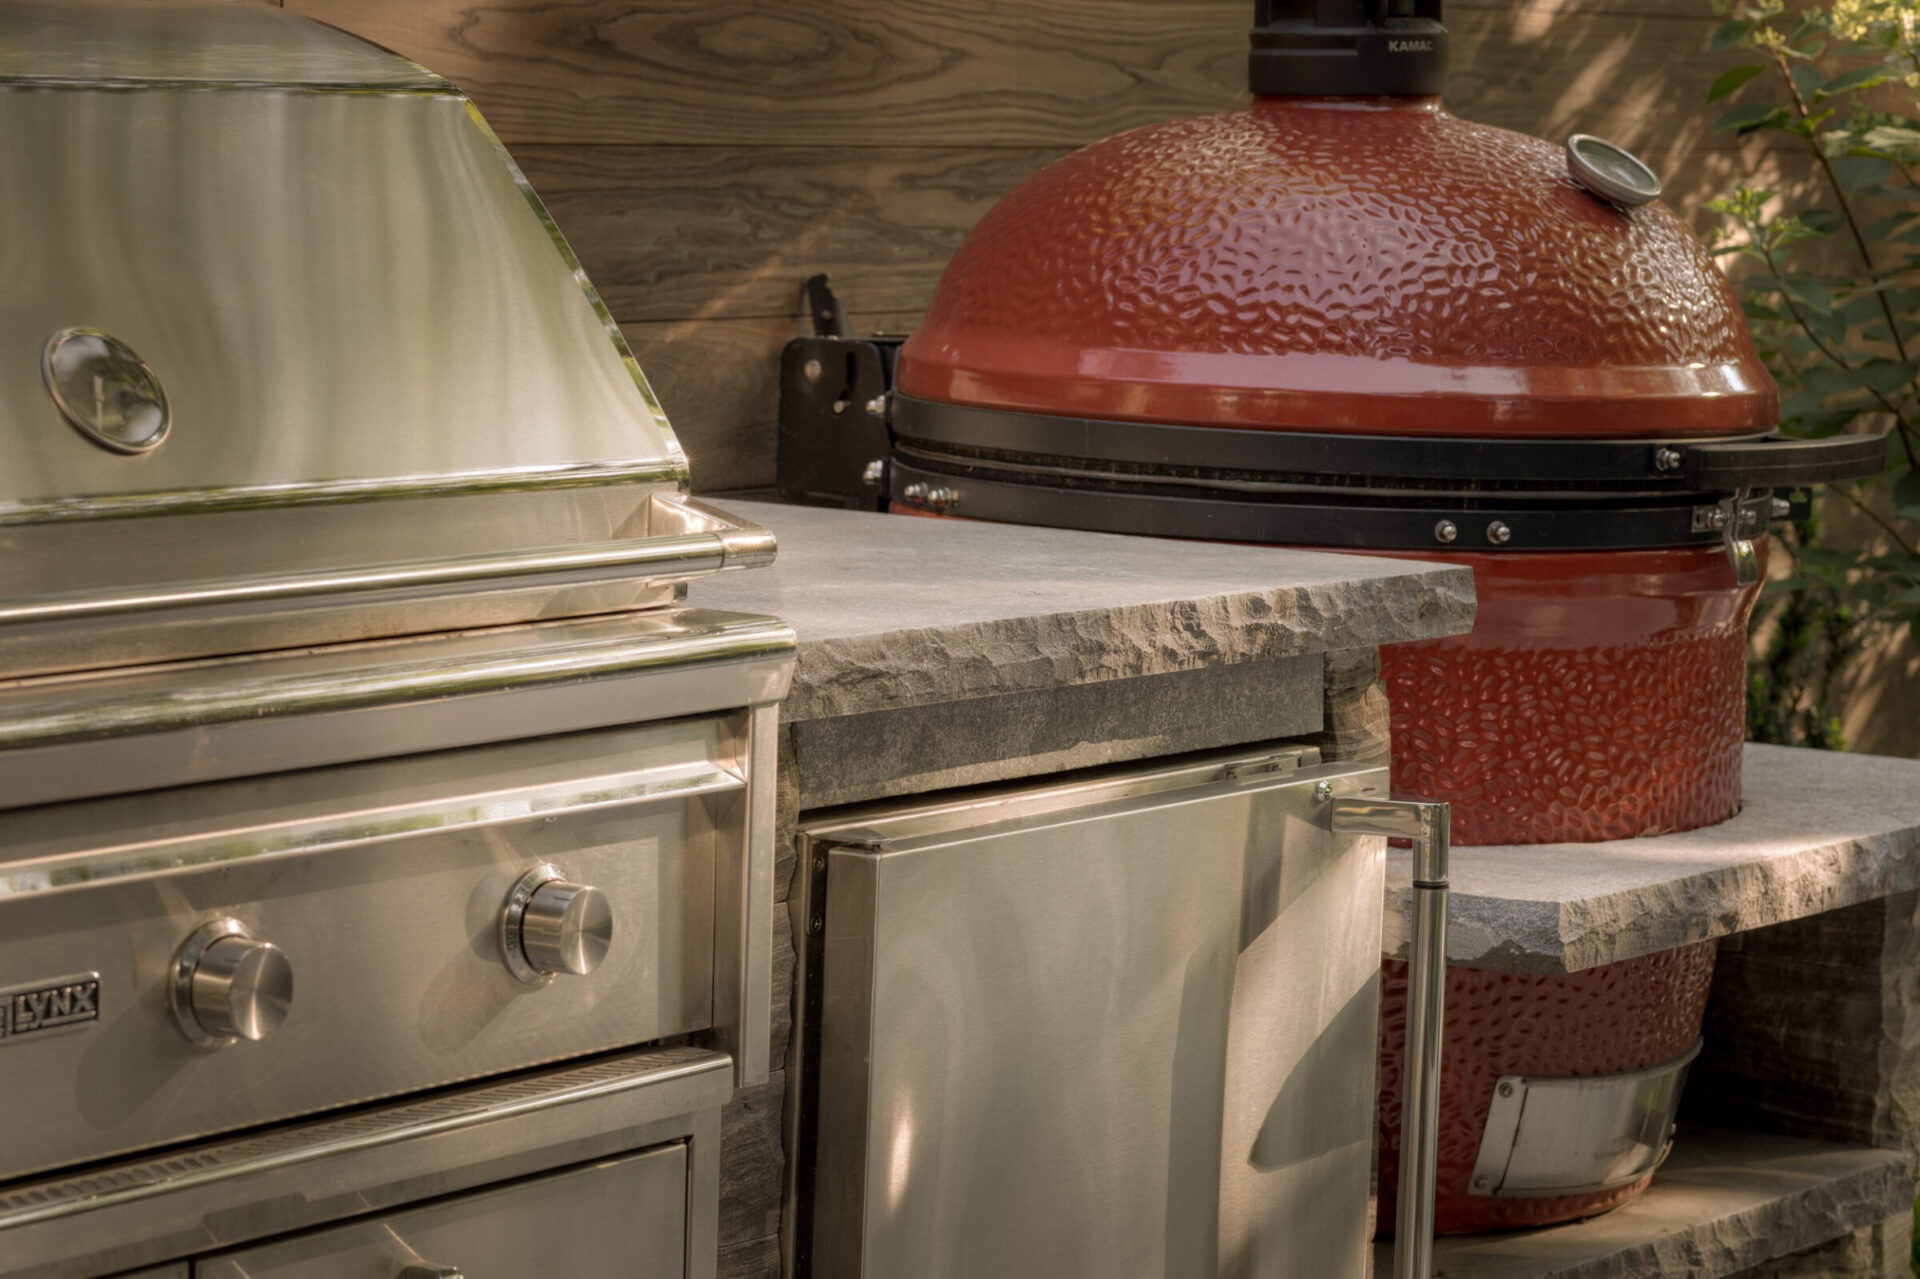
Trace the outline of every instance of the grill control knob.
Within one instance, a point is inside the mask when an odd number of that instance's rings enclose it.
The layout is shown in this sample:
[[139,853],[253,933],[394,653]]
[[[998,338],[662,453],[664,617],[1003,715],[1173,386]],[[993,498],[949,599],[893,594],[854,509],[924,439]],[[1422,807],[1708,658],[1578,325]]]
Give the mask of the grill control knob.
[[540,865],[522,877],[510,893],[502,915],[500,929],[502,952],[508,968],[518,979],[529,984],[545,984],[560,974],[587,975],[600,965],[610,945],[613,931],[612,908],[605,895],[595,888],[567,881],[553,865]]
[[260,1041],[272,1035],[288,1017],[293,993],[293,972],[284,951],[270,943],[253,938],[239,921],[229,918],[209,922],[191,935],[176,954],[168,997],[177,1025],[191,1042],[206,1047],[226,1047],[241,1040]]

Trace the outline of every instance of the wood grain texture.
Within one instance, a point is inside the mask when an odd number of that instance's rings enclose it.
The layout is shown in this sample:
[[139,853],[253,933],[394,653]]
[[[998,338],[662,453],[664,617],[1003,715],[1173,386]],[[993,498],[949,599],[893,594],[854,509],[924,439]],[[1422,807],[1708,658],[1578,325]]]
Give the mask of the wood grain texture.
[[[621,325],[690,459],[694,489],[704,492],[771,485],[774,480],[774,452],[779,352],[786,342],[808,330],[799,315],[787,319],[657,322]],[[847,319],[857,333],[910,328],[916,315],[853,313]]]
[[[448,75],[468,91],[508,143],[839,146],[1077,146],[1138,125],[1235,106],[1244,100],[1249,5],[1243,0],[927,0],[908,6],[872,0],[820,0],[801,6],[769,0],[373,0],[288,0],[288,7],[365,35]],[[1714,19],[1706,4],[1487,3],[1449,8],[1454,70],[1450,95],[1457,110],[1488,122],[1552,133],[1576,118],[1633,145],[1678,110],[1692,115],[1719,65],[1703,51]]]
[[854,152],[818,147],[602,147],[529,145],[514,150],[525,172],[568,237],[603,298],[620,322],[792,317],[800,313],[799,284],[807,275],[828,271],[843,301],[870,311],[920,311],[963,237],[1000,196],[1066,152],[964,147],[942,149],[882,148]]
[[1134,125],[1228,106],[1243,92],[1248,5],[1235,0],[929,0],[907,5],[865,0],[465,0],[289,0],[289,7],[365,35],[449,76],[468,90],[507,141],[737,145],[973,145],[984,139],[1011,146],[1077,145]]

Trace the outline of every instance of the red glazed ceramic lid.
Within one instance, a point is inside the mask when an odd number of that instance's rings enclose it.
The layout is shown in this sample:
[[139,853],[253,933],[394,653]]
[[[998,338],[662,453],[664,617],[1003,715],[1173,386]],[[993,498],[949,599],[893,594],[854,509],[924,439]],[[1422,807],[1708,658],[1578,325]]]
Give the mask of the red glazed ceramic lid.
[[898,356],[898,387],[910,396],[951,403],[1082,417],[1309,431],[1509,437],[1622,437],[1739,434],[1768,429],[1778,420],[1778,390],[1762,366],[1730,287],[1679,218],[1659,202],[1624,210],[1573,183],[1563,147],[1446,115],[1436,98],[1259,98],[1242,110],[1144,128],[1089,147],[1041,171],[994,207],[949,264],[924,321]]

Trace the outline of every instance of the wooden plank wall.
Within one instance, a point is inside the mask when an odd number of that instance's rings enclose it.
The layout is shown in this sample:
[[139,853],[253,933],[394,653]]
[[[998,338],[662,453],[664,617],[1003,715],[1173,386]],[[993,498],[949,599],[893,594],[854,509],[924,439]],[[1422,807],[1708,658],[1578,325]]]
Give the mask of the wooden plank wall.
[[[810,272],[828,270],[858,332],[911,327],[964,231],[1006,190],[1065,152],[1127,128],[1242,103],[1249,0],[519,0],[285,0],[286,6],[371,38],[449,76],[465,87],[522,165],[621,323],[692,458],[695,487],[706,491],[771,483],[777,352],[802,326],[797,284]],[[1591,131],[1635,149],[1666,175],[1678,206],[1687,211],[1756,166],[1775,180],[1801,181],[1805,166],[1709,137],[1702,94],[1723,61],[1703,52],[1713,19],[1707,0],[1455,0],[1447,12],[1455,47],[1450,105],[1461,115],[1554,138]]]

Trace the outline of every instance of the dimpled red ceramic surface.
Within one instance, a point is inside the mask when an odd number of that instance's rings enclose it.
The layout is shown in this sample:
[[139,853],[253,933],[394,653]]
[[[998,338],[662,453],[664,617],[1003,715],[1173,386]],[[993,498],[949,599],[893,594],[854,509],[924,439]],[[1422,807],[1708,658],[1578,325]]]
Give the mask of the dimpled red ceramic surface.
[[[1612,1073],[1668,1062],[1684,1053],[1698,1037],[1717,951],[1717,942],[1706,942],[1569,974],[1523,974],[1450,967],[1446,982],[1436,1231],[1458,1233],[1537,1226],[1594,1215],[1639,1194],[1648,1179],[1590,1195],[1511,1199],[1469,1195],[1471,1175],[1498,1079],[1503,1075],[1568,1076]],[[1385,1235],[1395,1221],[1408,965],[1389,959],[1383,963],[1380,1093],[1379,1222]]]
[[924,399],[1084,416],[1330,431],[1539,436],[1739,433],[1773,424],[1778,394],[1759,362],[1729,287],[1678,217],[1658,203],[1623,213],[1572,184],[1560,146],[1448,116],[1433,99],[1327,100],[1259,99],[1247,109],[1145,128],[1096,144],[1046,168],[999,203],[964,241],[898,364],[901,389]]
[[1383,649],[1382,670],[1392,707],[1393,785],[1397,794],[1450,801],[1456,845],[1600,841],[1689,829],[1726,820],[1737,810],[1744,725],[1746,626],[1759,586],[1740,587],[1720,547],[1659,551],[1427,556],[1473,567],[1479,603],[1470,635]]

